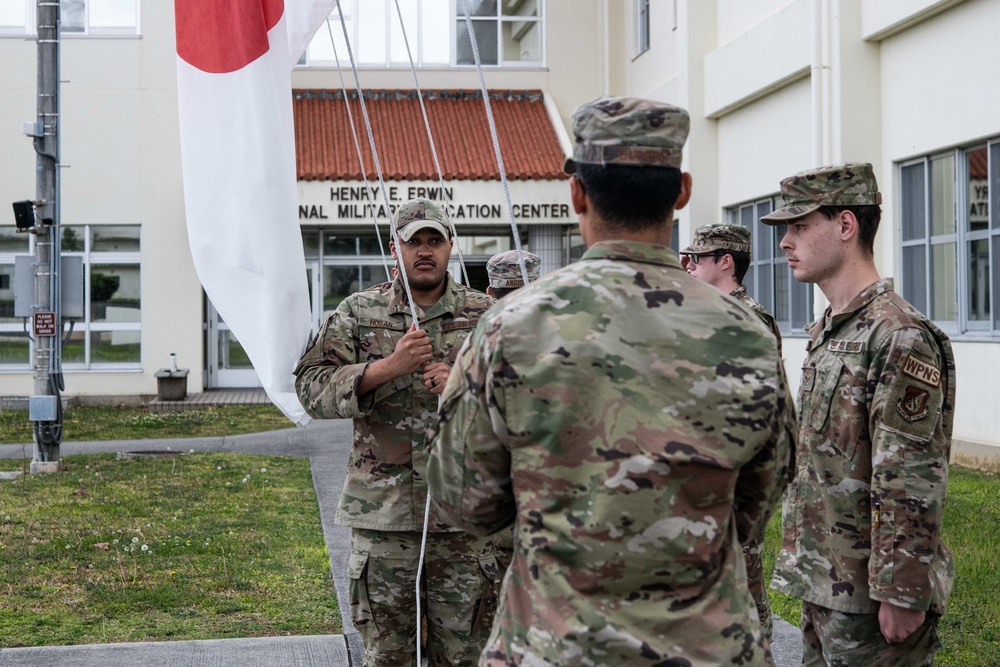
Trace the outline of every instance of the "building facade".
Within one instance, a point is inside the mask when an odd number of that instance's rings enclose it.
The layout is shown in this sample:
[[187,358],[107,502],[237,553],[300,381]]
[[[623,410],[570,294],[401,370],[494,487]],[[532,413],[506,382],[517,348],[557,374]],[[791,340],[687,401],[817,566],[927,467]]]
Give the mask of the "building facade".
[[[684,166],[694,176],[694,197],[676,221],[675,243],[685,244],[697,225],[729,220],[752,228],[756,253],[747,286],[781,323],[789,378],[796,385],[806,344],[802,326],[826,308],[820,291],[794,281],[778,247],[778,233],[757,221],[777,204],[779,179],[806,168],[842,161],[873,162],[883,195],[883,224],[876,241],[877,265],[903,295],[952,335],[958,368],[955,458],[979,464],[1000,452],[1000,415],[991,404],[1000,391],[1000,50],[1000,0],[472,0],[470,17],[491,95],[535,95],[551,123],[551,137],[567,152],[569,116],[576,105],[603,94],[649,96],[689,108],[693,124]],[[255,375],[200,290],[186,245],[178,144],[173,16],[170,4],[124,0],[63,0],[62,215],[64,253],[84,258],[86,313],[67,340],[64,356],[67,395],[155,394],[154,373],[176,352],[180,365],[190,369],[189,390],[256,384]],[[480,89],[462,4],[453,0],[400,0],[405,40],[394,0],[346,0],[341,4],[364,96],[403,99],[372,124],[384,144],[395,201],[420,193],[453,197],[461,247],[473,285],[488,254],[512,246],[512,233],[496,167],[453,168],[470,149],[444,139],[473,136],[462,115],[435,115],[445,178],[401,160],[402,153],[428,155],[427,141],[399,109],[419,90],[472,96]],[[369,199],[376,174],[358,165],[353,141],[331,140],[323,128],[343,120],[345,109],[325,111],[329,123],[307,128],[298,106],[307,98],[345,99],[357,93],[338,14],[327,33],[321,30],[294,72],[301,221],[316,325],[347,292],[384,279],[386,268],[375,227],[378,203]],[[20,125],[35,118],[34,0],[13,0],[0,5],[0,146],[0,202],[29,199],[34,191],[34,153]],[[541,169],[516,171],[510,185],[522,242],[551,269],[569,262],[581,251],[563,180],[550,157]],[[20,319],[9,316],[14,256],[29,252],[31,242],[0,215],[0,396],[31,394],[30,344]],[[305,154],[319,144],[340,153],[341,163],[324,167]],[[479,123],[474,146],[492,152]],[[500,131],[517,134],[517,116]],[[369,151],[363,130],[358,137],[363,155]]]

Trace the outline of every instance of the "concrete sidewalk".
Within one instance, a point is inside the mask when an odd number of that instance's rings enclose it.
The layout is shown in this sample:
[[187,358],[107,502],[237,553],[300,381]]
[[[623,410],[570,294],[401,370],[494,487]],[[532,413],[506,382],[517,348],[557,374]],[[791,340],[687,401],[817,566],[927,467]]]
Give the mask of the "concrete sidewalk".
[[[0,649],[0,667],[132,667],[136,665],[149,667],[362,667],[363,646],[348,614],[342,614],[343,634],[339,635],[93,645]],[[348,565],[350,549],[350,530],[333,523],[346,468],[352,433],[350,420],[313,420],[308,426],[256,434],[208,438],[63,443],[61,456],[96,453],[158,451],[236,452],[304,457],[309,458],[336,594],[342,613],[348,609]],[[777,667],[791,667],[801,664],[801,641],[798,629],[781,619],[775,619],[774,654]],[[31,458],[31,445],[0,445],[0,458]]]

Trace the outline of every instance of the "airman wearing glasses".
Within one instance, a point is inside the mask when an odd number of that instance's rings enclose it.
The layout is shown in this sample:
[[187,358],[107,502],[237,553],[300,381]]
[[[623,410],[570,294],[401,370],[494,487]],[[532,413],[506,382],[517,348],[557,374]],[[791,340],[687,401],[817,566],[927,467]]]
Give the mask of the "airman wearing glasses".
[[755,313],[774,335],[780,352],[781,348],[781,335],[773,317],[757,301],[750,297],[742,281],[749,268],[751,259],[751,238],[749,229],[738,225],[712,224],[697,228],[691,245],[680,252],[682,265],[689,274],[735,297]]
[[[774,319],[760,304],[749,295],[742,281],[750,266],[751,254],[751,237],[749,228],[736,225],[712,224],[697,228],[691,245],[680,252],[682,265],[689,274],[729,294],[743,303],[766,325],[775,336],[780,354],[781,348],[781,336]],[[761,554],[763,537],[759,535],[743,546],[749,587],[755,602],[761,627],[770,642],[772,637],[773,626]]]

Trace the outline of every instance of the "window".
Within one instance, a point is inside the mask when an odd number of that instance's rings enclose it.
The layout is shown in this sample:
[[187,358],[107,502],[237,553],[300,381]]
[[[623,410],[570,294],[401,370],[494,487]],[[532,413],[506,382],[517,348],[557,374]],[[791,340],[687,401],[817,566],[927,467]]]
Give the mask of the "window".
[[25,322],[14,316],[14,294],[15,256],[29,254],[29,234],[16,232],[14,225],[2,225],[0,229],[0,368],[7,370],[29,370],[31,361],[30,341],[25,330]]
[[[73,321],[73,327],[63,345],[62,360],[65,370],[112,369],[134,369],[140,366],[141,332],[140,247],[138,226],[61,226],[61,247],[63,256],[79,256],[83,258],[84,318]],[[7,370],[25,370],[31,367],[31,342],[26,333],[26,323],[13,315],[13,287],[14,255],[33,254],[34,235],[13,233],[13,228],[5,227],[0,232],[0,273],[10,276],[11,290],[0,289],[0,366]]]
[[[138,34],[139,20],[139,0],[60,0],[61,35],[65,36],[72,35],[113,36],[119,35],[134,36]],[[35,35],[37,18],[36,0],[1,0],[0,5],[0,34]]]
[[795,280],[786,258],[780,248],[780,240],[785,231],[783,226],[769,226],[760,222],[760,218],[775,209],[775,198],[766,198],[727,209],[727,219],[730,224],[743,225],[751,230],[752,246],[751,264],[744,281],[748,293],[772,314],[783,334],[801,333],[805,325],[812,320],[813,296],[812,286]]
[[650,0],[636,0],[637,23],[636,38],[636,55],[641,54],[650,48]]
[[1000,282],[997,273],[990,270],[1000,259],[1000,140],[934,155],[900,165],[901,255],[902,295],[950,334],[977,332],[1000,333],[997,298]]
[[[341,5],[352,51],[358,67],[377,68],[409,68],[408,43],[415,67],[469,66],[475,63],[465,17],[465,0],[411,0],[397,4],[395,0],[342,0]],[[467,0],[482,65],[496,67],[539,66],[543,64],[543,25],[542,0]],[[335,11],[330,18],[329,30],[321,28],[308,47],[299,65],[316,66],[335,66],[350,67],[350,60],[339,13]],[[406,35],[400,25],[400,12]]]
[[541,65],[543,61],[543,44],[540,0],[455,0],[456,24],[455,31],[455,65],[475,65],[468,25],[465,20],[465,4],[469,9],[469,15],[482,64],[498,66]]

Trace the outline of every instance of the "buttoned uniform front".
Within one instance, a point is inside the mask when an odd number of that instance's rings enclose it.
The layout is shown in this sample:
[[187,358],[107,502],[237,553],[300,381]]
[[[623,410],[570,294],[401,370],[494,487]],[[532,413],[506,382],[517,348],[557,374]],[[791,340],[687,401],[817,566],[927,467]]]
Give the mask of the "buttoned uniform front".
[[772,665],[747,587],[740,545],[767,521],[790,471],[795,424],[780,358],[770,333],[730,296],[686,274],[670,248],[631,241],[604,241],[589,247],[580,261],[549,274],[493,308],[480,322],[471,342],[463,347],[446,387],[428,472],[433,501],[452,523],[482,534],[515,522],[515,554],[502,588],[501,607],[480,665]]
[[943,614],[954,578],[952,556],[940,537],[951,438],[955,391],[955,365],[948,337],[892,290],[892,279],[880,279],[859,294],[841,314],[827,314],[808,328],[811,337],[799,392],[800,427],[796,477],[789,487],[783,507],[783,546],[776,563],[772,588],[832,610],[857,614],[877,614],[880,603]]
[[[366,651],[393,645],[392,651],[376,664],[407,665],[403,656],[416,648],[412,638],[404,624],[412,622],[416,562],[426,497],[426,427],[438,408],[438,398],[425,387],[419,371],[388,382],[363,396],[358,395],[359,382],[368,364],[389,357],[413,321],[400,277],[348,296],[327,320],[295,370],[297,395],[308,413],[315,418],[350,418],[355,425],[347,475],[336,516],[337,524],[352,527],[352,616],[365,637]],[[444,295],[425,311],[418,310],[419,325],[431,338],[434,362],[453,364],[459,348],[493,300],[484,294],[457,284],[447,274]],[[366,599],[354,600],[356,590],[361,598],[386,599],[389,614],[397,606],[406,617],[398,630],[388,621],[370,618]],[[481,548],[482,578],[500,577],[487,539],[459,546],[463,553]],[[479,590],[474,585],[461,616],[478,615],[485,639],[490,619],[483,620]],[[376,583],[371,559],[395,553],[398,565],[383,568]],[[456,531],[432,510],[428,529],[432,535]],[[463,597],[462,581],[446,581],[453,601]],[[407,540],[417,548],[399,547],[398,542]],[[447,664],[436,657],[431,647],[432,664]],[[474,663],[476,647],[466,646]],[[365,664],[377,661],[369,654]],[[372,587],[383,586],[377,596]],[[429,569],[428,588],[433,586]]]

